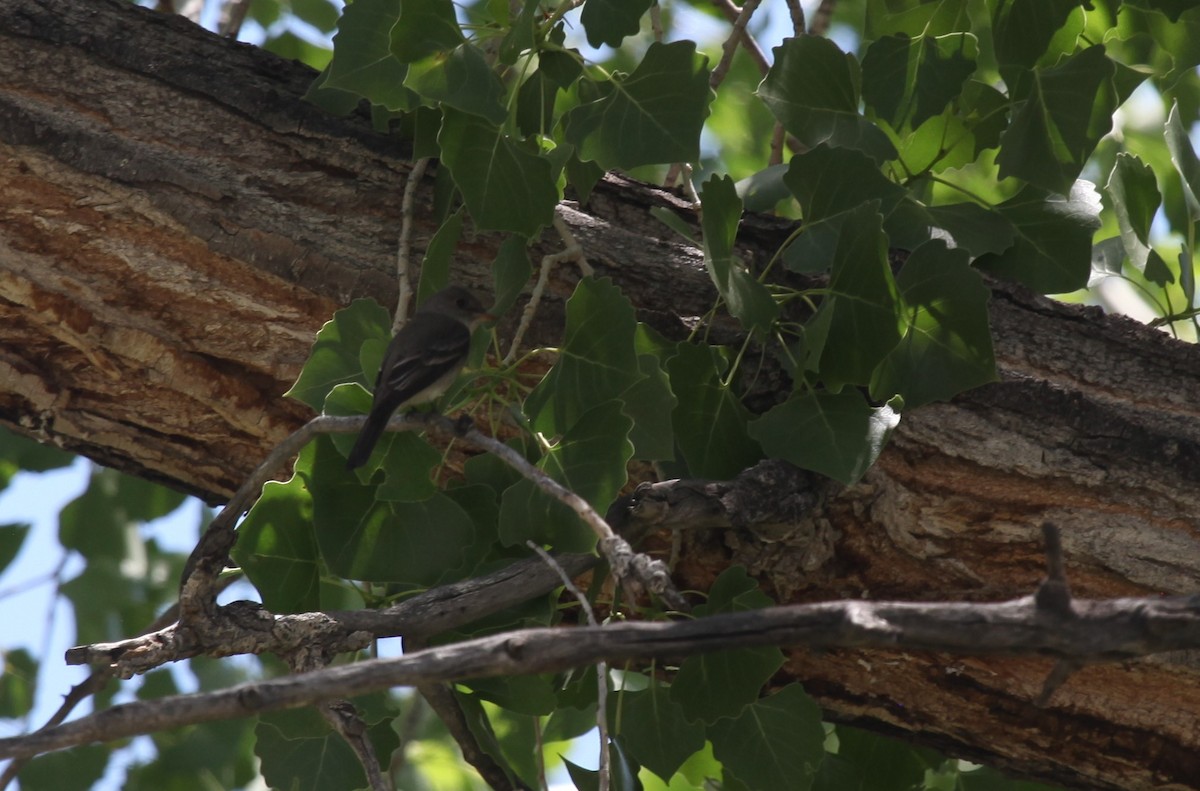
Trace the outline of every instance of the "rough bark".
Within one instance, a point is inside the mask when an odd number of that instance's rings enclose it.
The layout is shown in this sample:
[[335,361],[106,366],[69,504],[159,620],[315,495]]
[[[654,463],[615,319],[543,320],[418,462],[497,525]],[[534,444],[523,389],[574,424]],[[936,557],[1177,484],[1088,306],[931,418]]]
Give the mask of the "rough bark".
[[[250,47],[220,40],[184,21],[109,0],[6,0],[0,14],[0,422],[121,469],[221,502],[271,446],[306,418],[308,410],[281,397],[307,354],[312,335],[335,309],[359,296],[394,301],[393,260],[407,152],[360,117],[333,120],[300,99],[314,73]],[[1061,305],[997,283],[991,313],[1002,381],[906,415],[888,451],[860,485],[844,490],[822,484],[815,506],[766,531],[709,527],[686,533],[679,588],[705,588],[723,567],[742,562],[784,603],[846,597],[991,600],[1029,593],[1043,572],[1037,525],[1046,518],[1061,525],[1073,590],[1084,597],[1191,592],[1200,576],[1196,478],[1200,476],[1200,423],[1194,397],[1200,366],[1198,350],[1123,319]],[[880,729],[1040,779],[1083,787],[1200,788],[1200,674],[1186,657],[1090,667],[1072,677],[1044,710],[1032,705],[1051,662],[873,651],[793,652],[776,682],[800,679],[833,718]],[[661,191],[610,176],[583,207],[566,203],[566,219],[601,275],[613,277],[651,322],[669,333],[712,303],[701,257],[648,215],[650,205],[682,206]],[[462,242],[456,254],[456,279],[483,287],[499,238],[480,233]],[[741,236],[748,256],[764,257],[780,239],[780,225],[752,218]],[[553,298],[531,339],[557,341],[560,316]],[[418,253],[434,230],[432,214],[422,209],[415,220]],[[577,273],[565,268],[552,277],[552,296],[568,295]],[[760,491],[780,497],[789,482],[772,478],[767,465]],[[419,195],[422,207],[432,203],[432,176]],[[558,249],[548,235],[533,254]]]

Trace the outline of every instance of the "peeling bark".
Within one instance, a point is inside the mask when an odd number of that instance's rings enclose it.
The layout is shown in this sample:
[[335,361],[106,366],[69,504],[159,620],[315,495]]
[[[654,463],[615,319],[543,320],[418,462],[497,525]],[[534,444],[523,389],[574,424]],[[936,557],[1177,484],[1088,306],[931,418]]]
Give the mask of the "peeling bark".
[[[393,262],[402,187],[410,166],[402,144],[372,131],[365,117],[332,119],[300,100],[314,72],[255,49],[216,38],[187,22],[110,0],[7,0],[0,9],[0,421],[17,430],[216,502],[225,500],[268,449],[308,417],[308,409],[281,397],[299,370],[317,328],[339,307],[360,296],[394,303]],[[1086,598],[1192,592],[1200,578],[1197,479],[1200,475],[1200,352],[1130,321],[1047,300],[995,283],[991,314],[1001,381],[905,415],[891,445],[863,483],[847,489],[825,485],[814,509],[766,534],[711,526],[685,532],[677,585],[702,590],[730,563],[744,563],[783,603],[840,598],[996,600],[1030,592],[1043,573],[1038,524],[1048,518],[1061,526],[1073,591]],[[1068,680],[1045,710],[1033,705],[1051,661],[841,650],[818,654],[796,649],[775,682],[801,681],[835,719],[875,728],[1046,781],[1083,787],[1200,789],[1200,673],[1188,655],[1086,668]],[[564,217],[601,275],[613,277],[655,327],[678,335],[681,317],[703,314],[713,297],[699,252],[681,243],[646,211],[661,204],[690,217],[683,203],[653,188],[610,175],[583,208],[568,201]],[[454,276],[469,285],[483,286],[500,237],[477,233],[458,246]],[[552,276],[550,303],[531,332],[532,342],[558,340],[563,299],[577,274],[563,269]],[[747,218],[740,241],[748,258],[764,261],[787,228],[767,218]],[[418,256],[436,228],[431,211],[420,210],[413,233]],[[768,404],[787,383],[767,371],[754,398]],[[418,193],[421,207],[432,205],[433,174]],[[555,251],[558,242],[547,235],[532,254]]]

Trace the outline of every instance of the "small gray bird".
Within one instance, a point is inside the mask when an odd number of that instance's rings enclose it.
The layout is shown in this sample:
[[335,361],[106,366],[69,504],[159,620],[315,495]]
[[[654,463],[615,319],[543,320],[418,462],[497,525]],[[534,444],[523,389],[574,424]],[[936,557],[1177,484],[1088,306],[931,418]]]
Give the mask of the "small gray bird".
[[390,342],[375,384],[373,403],[364,426],[347,459],[347,470],[357,469],[367,461],[393,413],[401,408],[419,405],[435,400],[454,382],[467,359],[473,329],[481,323],[492,319],[474,294],[461,286],[450,286],[426,299]]

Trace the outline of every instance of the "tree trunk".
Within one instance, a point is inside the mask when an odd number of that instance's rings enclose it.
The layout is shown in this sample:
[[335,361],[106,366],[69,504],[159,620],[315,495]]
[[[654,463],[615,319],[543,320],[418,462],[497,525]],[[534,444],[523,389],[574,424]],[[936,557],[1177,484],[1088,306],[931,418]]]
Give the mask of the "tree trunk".
[[[222,502],[271,446],[309,417],[308,409],[282,397],[307,355],[313,335],[338,307],[367,296],[395,304],[394,258],[407,161],[403,144],[373,131],[365,115],[335,120],[300,99],[315,73],[262,51],[215,37],[188,22],[111,0],[5,0],[0,15],[0,422],[115,467]],[[1001,381],[906,414],[887,451],[861,484],[828,493],[781,531],[696,529],[677,571],[679,588],[704,588],[728,564],[745,564],[782,603],[837,598],[994,600],[1030,592],[1044,571],[1037,525],[1047,519],[1061,525],[1073,592],[1087,597],[1189,593],[1199,578],[1200,415],[1193,396],[1200,371],[1198,350],[1128,320],[1051,302],[1009,285],[995,284],[991,314]],[[1189,656],[1084,668],[1059,689],[1045,709],[1033,704],[1052,662],[866,651],[814,653],[795,648],[776,682],[801,681],[833,718],[888,732],[1041,780],[1089,787],[1200,788],[1200,676]],[[648,215],[649,206],[668,206],[694,220],[682,202],[659,190],[610,175],[583,208],[568,200],[564,216],[600,275],[612,277],[657,328],[678,335],[681,317],[702,315],[714,298],[700,254]],[[455,280],[484,287],[500,237],[477,233],[456,250]],[[551,274],[551,300],[531,332],[533,342],[559,340],[562,298],[570,293],[578,273],[569,266]],[[769,255],[786,230],[770,218],[747,218],[740,241],[751,259]],[[435,229],[431,211],[417,209],[414,239],[418,256]],[[549,233],[532,250],[535,256],[562,248]],[[432,205],[432,175],[417,194],[419,207]],[[768,388],[754,396],[764,404],[783,395]]]

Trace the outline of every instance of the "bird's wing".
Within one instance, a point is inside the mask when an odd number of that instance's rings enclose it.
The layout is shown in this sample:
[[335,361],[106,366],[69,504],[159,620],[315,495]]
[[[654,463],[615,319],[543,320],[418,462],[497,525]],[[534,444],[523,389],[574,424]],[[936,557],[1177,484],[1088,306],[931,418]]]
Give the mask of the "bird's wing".
[[385,401],[398,407],[457,368],[465,358],[469,350],[471,335],[467,327],[455,319],[438,314],[420,314],[412,319],[422,323],[421,332],[423,342],[416,348],[405,342],[403,330],[390,344],[376,383],[375,402]]

